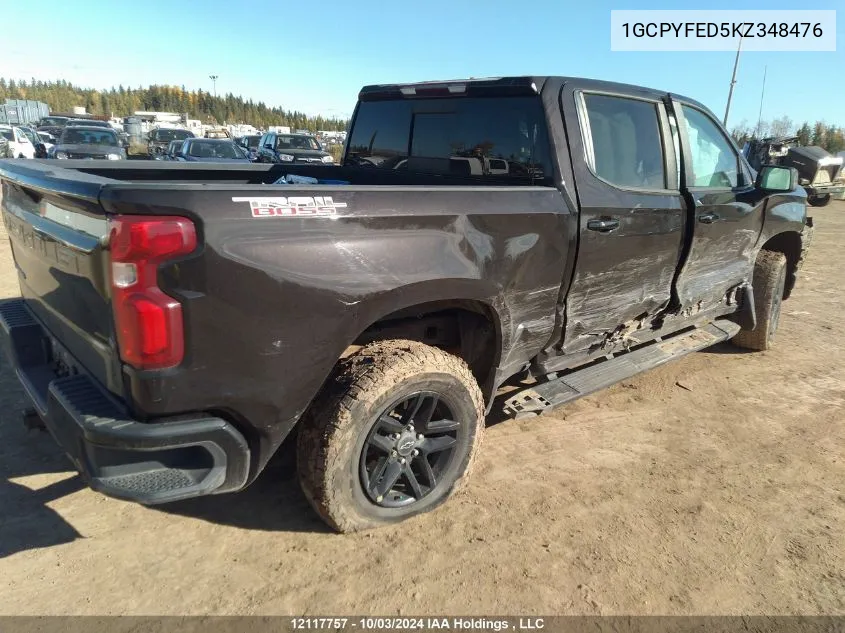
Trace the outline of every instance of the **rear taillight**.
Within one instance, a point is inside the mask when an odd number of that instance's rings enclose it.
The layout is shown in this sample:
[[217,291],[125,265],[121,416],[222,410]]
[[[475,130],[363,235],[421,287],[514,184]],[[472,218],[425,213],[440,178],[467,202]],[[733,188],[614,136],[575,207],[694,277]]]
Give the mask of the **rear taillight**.
[[177,365],[182,361],[184,353],[183,319],[180,302],[163,292],[158,286],[158,268],[163,262],[192,253],[197,245],[195,226],[188,218],[163,216],[114,216],[110,222],[111,278],[112,301],[119,350],[122,361],[139,369],[160,369]]

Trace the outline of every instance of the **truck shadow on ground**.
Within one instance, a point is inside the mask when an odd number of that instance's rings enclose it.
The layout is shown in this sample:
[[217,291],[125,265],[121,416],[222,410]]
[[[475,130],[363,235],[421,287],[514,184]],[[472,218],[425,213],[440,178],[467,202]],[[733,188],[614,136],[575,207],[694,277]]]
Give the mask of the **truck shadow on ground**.
[[254,483],[242,491],[228,494],[207,496],[156,506],[156,510],[167,513],[195,518],[214,523],[252,530],[280,532],[331,532],[330,528],[324,523],[310,506],[300,488],[296,475],[295,441],[290,437],[276,453]]
[[[85,486],[78,475],[71,475],[41,487],[31,487],[15,480],[34,476],[67,473],[71,470],[70,464],[47,433],[39,431],[26,431],[19,420],[14,420],[14,412],[18,410],[13,403],[17,396],[7,397],[8,389],[2,399],[2,415],[0,419],[0,559],[17,553],[71,542],[83,536],[58,513],[47,505],[56,500],[80,490]],[[0,384],[4,387],[10,384],[7,374],[11,373],[5,366],[1,373]]]
[[751,350],[741,348],[727,341],[726,341],[698,351],[697,353],[724,355],[743,355],[753,353]]
[[[0,384],[5,392],[0,400],[0,490],[0,558],[19,552],[66,543],[82,537],[75,528],[46,504],[87,487],[80,475],[71,476],[36,490],[11,480],[35,475],[56,474],[71,471],[71,465],[48,432],[25,430],[18,413],[25,407],[25,397],[9,367],[0,364]],[[330,533],[331,529],[325,525],[303,496],[296,475],[295,437],[289,437],[255,482],[244,490],[235,493],[196,498],[152,507],[153,511],[194,518],[217,524],[257,531]],[[510,419],[502,410],[502,403],[511,393],[497,397],[486,423],[488,427]],[[526,384],[514,379],[511,388],[524,388]]]

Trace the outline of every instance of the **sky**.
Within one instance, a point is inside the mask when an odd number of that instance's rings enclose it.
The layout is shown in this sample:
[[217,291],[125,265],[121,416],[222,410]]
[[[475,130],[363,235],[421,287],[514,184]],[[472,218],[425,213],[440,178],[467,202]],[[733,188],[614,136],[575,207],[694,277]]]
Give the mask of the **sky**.
[[[315,3],[284,0],[183,0],[97,1],[38,0],[34,15],[12,23],[26,28],[5,28],[0,43],[0,76],[11,78],[63,79],[90,88],[168,84],[212,91],[211,74],[217,75],[217,94],[232,93],[276,106],[327,116],[349,117],[361,86],[367,84],[513,75],[569,75],[637,84],[682,94],[702,102],[723,117],[735,52],[611,52],[610,47],[610,9],[796,9],[794,0],[768,0],[764,3],[710,0],[698,6],[684,2],[643,2],[588,0],[427,0],[420,2],[377,0],[323,0]],[[845,4],[840,0],[816,0],[805,9],[840,9],[837,22],[838,52],[742,52],[728,127],[758,121],[764,72],[767,67],[762,116],[765,121],[785,115],[797,122],[822,120],[845,126]],[[6,17],[23,16],[19,0],[0,0],[0,9]]]

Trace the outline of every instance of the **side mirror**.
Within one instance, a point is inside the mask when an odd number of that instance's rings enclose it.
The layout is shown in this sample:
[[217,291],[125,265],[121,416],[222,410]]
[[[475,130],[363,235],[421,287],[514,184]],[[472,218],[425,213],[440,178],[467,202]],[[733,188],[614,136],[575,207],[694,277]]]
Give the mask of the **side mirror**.
[[758,189],[770,192],[790,192],[794,190],[798,183],[798,171],[794,168],[777,165],[763,165],[758,173],[755,185]]

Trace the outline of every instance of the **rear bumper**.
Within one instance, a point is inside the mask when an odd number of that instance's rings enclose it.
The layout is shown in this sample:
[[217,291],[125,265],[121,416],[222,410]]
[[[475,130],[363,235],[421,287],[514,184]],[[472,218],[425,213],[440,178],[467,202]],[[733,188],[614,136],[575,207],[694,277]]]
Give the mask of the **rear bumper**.
[[108,495],[147,504],[155,504],[204,495],[233,491],[242,488],[247,483],[250,455],[246,440],[231,424],[220,418],[201,414],[180,416],[176,419],[145,423],[132,419],[123,405],[78,366],[67,375],[59,377],[55,374],[51,357],[53,348],[62,348],[27,308],[23,299],[0,301],[0,339],[14,370],[45,425],[92,488]]

